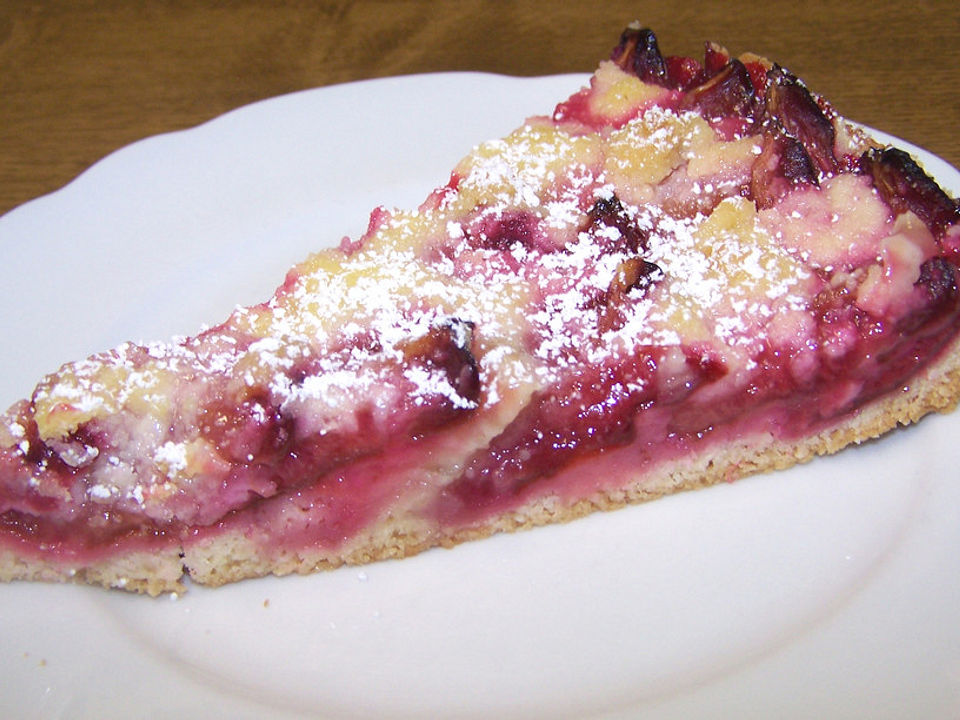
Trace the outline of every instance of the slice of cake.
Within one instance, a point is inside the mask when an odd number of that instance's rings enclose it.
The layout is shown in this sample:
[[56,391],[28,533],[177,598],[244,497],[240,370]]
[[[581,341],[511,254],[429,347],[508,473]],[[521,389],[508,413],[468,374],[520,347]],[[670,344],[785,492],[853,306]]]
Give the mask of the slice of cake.
[[267,574],[297,573],[406,555],[504,531],[549,523],[804,461],[954,406],[960,392],[960,292],[960,208],[904,151],[876,145],[783,68],[757,56],[734,57],[709,44],[703,61],[661,55],[652,31],[632,26],[582,91],[507,136],[474,149],[416,211],[375,210],[365,235],[313,256],[292,269],[269,301],[237,310],[221,324],[178,343],[122,346],[60,368],[0,420],[0,579],[74,580],[154,594],[182,590],[184,577],[209,586]]

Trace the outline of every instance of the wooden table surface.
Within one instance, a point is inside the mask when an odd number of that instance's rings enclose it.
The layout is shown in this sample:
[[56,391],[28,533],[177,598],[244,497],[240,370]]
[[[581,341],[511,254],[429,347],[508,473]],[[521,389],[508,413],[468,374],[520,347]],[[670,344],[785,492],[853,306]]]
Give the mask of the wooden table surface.
[[320,2],[75,0],[70,2],[5,0],[0,17],[0,213],[60,187],[109,152],[149,135],[190,127],[245,104],[292,91],[367,78],[425,72],[468,70],[521,75],[588,72],[610,51],[624,25],[637,18],[656,30],[663,53],[701,55],[704,41],[716,40],[734,52],[755,51],[782,63],[831,100],[847,116],[909,140],[960,166],[960,4],[954,0],[901,2],[817,2],[717,3],[626,1],[513,2],[394,0]]

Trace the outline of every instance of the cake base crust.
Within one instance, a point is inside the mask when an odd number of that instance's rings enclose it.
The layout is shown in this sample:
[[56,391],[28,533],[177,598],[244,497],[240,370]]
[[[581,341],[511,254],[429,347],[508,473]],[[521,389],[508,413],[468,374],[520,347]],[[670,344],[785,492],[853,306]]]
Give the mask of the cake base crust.
[[80,568],[75,568],[41,558],[28,558],[14,553],[7,549],[0,549],[0,581],[12,581],[17,580],[55,582],[71,582],[119,589],[156,596],[167,593],[182,593],[187,589],[183,582],[185,570],[180,548],[175,546],[160,552],[145,551],[125,554]]

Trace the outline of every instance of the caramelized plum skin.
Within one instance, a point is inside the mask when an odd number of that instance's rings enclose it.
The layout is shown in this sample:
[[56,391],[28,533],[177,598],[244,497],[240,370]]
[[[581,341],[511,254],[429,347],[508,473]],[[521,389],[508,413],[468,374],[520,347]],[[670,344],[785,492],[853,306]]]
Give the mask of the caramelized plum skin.
[[861,158],[862,169],[873,179],[874,186],[891,208],[898,213],[909,211],[921,218],[936,237],[942,236],[946,228],[960,220],[960,206],[945,193],[919,166],[907,153],[896,148],[870,149]]
[[[180,546],[238,528],[270,552],[276,547],[337,549],[397,508],[439,528],[470,527],[536,497],[581,498],[606,481],[575,469],[597,459],[634,473],[730,437],[762,432],[784,439],[822,430],[869,402],[899,388],[954,340],[960,328],[958,205],[904,152],[878,148],[848,156],[831,110],[785,69],[707,45],[703,60],[662,55],[652,30],[627,29],[593,85],[559,106],[551,118],[534,119],[502,145],[478,149],[414,215],[375,210],[365,236],[293,269],[275,297],[172,349],[132,346],[92,363],[91,394],[129,370],[128,404],[92,414],[85,399],[57,398],[57,385],[45,386],[8,412],[5,444],[0,449],[0,539],[19,552],[52,555],[77,565],[119,549]],[[836,237],[849,214],[851,254],[841,247],[821,261],[801,242],[825,230]],[[765,225],[788,203],[801,224],[798,245]],[[862,184],[869,217],[846,205],[855,183],[837,184],[838,176]]]
[[836,137],[835,129],[806,88],[798,79],[778,66],[774,66],[768,75],[769,79],[765,95],[766,101],[766,115],[784,129],[787,134],[799,140],[812,162],[823,175],[831,173],[837,168],[837,162],[834,152]]
[[765,134],[761,151],[757,161],[752,168],[751,181],[751,195],[760,209],[772,207],[789,192],[799,186],[817,184],[817,174],[808,154],[800,141],[781,132],[776,131]]
[[735,59],[728,62],[726,66],[704,83],[689,90],[682,107],[699,111],[707,118],[713,120],[731,117],[741,117],[752,123],[759,117],[760,108],[751,78],[744,64]]
[[612,60],[625,70],[631,71],[643,81],[659,85],[668,85],[667,63],[660,52],[657,40],[653,32],[647,28],[625,30],[621,37],[619,44],[612,53]]
[[621,200],[614,195],[608,198],[604,197],[597,200],[588,214],[585,229],[586,233],[598,228],[609,228],[616,231],[616,244],[635,254],[641,254],[647,251],[647,241],[648,233],[632,220],[624,208]]

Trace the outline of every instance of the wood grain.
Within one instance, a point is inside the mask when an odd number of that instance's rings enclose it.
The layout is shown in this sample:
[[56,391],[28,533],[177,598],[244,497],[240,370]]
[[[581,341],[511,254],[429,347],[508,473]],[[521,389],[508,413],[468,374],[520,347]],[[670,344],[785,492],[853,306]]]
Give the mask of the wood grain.
[[60,187],[111,151],[149,135],[193,126],[246,103],[302,89],[368,78],[415,73],[466,70],[526,75],[589,71],[608,53],[626,23],[637,18],[656,30],[664,53],[700,55],[705,40],[716,40],[736,53],[749,50],[763,54],[792,69],[848,116],[918,144],[960,166],[960,2],[789,2],[749,3],[645,2],[516,2],[392,0],[349,2],[139,2],[119,0],[44,2],[6,1],[0,15],[0,213]]

